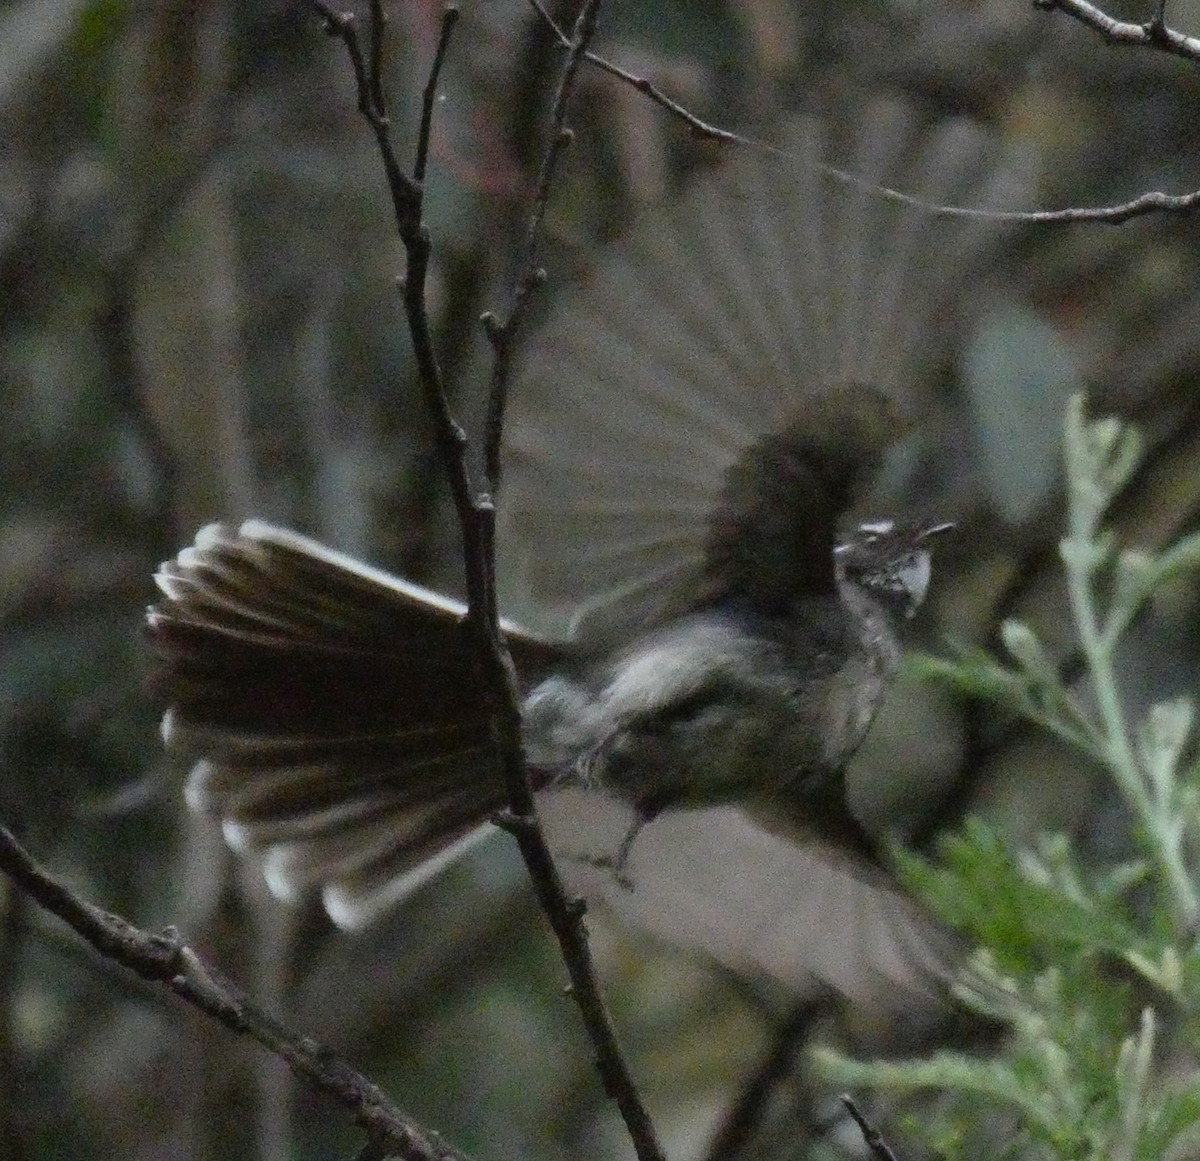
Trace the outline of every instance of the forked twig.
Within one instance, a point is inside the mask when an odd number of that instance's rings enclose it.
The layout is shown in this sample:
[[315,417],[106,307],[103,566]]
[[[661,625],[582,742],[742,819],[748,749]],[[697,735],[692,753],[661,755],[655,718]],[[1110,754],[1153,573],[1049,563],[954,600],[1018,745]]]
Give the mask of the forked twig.
[[566,120],[567,105],[580,65],[589,55],[588,45],[594,36],[600,0],[583,0],[571,35],[568,39],[554,23],[550,24],[568,51],[554,97],[550,118],[550,135],[539,171],[520,261],[507,314],[503,321],[489,311],[482,320],[494,354],[484,438],[485,475],[493,498],[498,493],[501,481],[501,448],[505,410],[512,363],[520,328],[534,292],[546,277],[537,260],[543,224],[560,158],[572,139]]
[[[704,120],[667,95],[647,78],[633,73],[588,49],[583,54],[583,59],[600,70],[607,73],[638,91],[672,115],[680,119],[696,134],[705,138],[725,144],[747,143],[747,139]],[[554,34],[563,48],[570,49],[573,42],[555,20],[541,0],[528,0],[541,19]]]
[[1048,12],[1059,11],[1099,33],[1110,44],[1121,47],[1141,47],[1155,50],[1200,64],[1200,38],[1181,33],[1168,27],[1165,22],[1166,0],[1155,0],[1154,9],[1150,19],[1142,23],[1120,21],[1086,0],[1033,0],[1033,7]]
[[[437,80],[458,11],[449,5],[444,10],[441,36],[426,87],[413,176],[405,175],[395,156],[386,106],[381,105],[382,83],[375,84],[364,59],[354,18],[314,0],[329,33],[344,42],[353,68],[359,108],[375,136],[391,192],[398,232],[406,253],[407,271],[402,286],[405,311],[423,393],[461,527],[468,608],[467,621],[478,643],[478,656],[511,807],[499,820],[516,838],[540,905],[558,941],[574,997],[592,1043],[605,1092],[617,1103],[640,1161],[662,1161],[662,1150],[622,1053],[589,950],[582,901],[568,895],[543,836],[526,772],[518,691],[511,658],[499,628],[494,579],[494,511],[491,494],[499,482],[499,451],[508,368],[514,340],[529,297],[539,280],[536,264],[538,240],[559,156],[566,142],[565,112],[579,64],[592,35],[600,0],[583,0],[575,28],[574,46],[560,74],[552,115],[551,137],[542,165],[526,236],[525,249],[506,322],[489,327],[500,369],[493,374],[485,452],[489,489],[480,493],[473,484],[466,456],[466,437],[450,409],[432,339],[424,292],[432,243],[423,220],[423,188]],[[381,58],[382,20],[372,20],[371,59]]]
[[[707,122],[670,97],[650,81],[588,50],[582,59],[638,91],[681,122],[695,134],[723,144],[734,144],[774,155],[790,164],[814,168],[828,180],[874,192],[882,199],[911,205],[937,217],[970,218],[1035,225],[1064,225],[1097,224],[1120,226],[1131,220],[1157,213],[1188,214],[1200,206],[1200,191],[1178,194],[1150,191],[1124,202],[1103,206],[1069,207],[1057,210],[1001,210],[933,204],[830,165],[797,156],[769,142],[732,131]],[[1200,38],[1187,36],[1166,27],[1164,20],[1166,0],[1155,0],[1155,14],[1144,25],[1117,21],[1084,0],[1032,0],[1038,9],[1063,11],[1100,32],[1112,44],[1154,48],[1200,64]],[[565,49],[573,43],[540,0],[528,0],[531,6]]]

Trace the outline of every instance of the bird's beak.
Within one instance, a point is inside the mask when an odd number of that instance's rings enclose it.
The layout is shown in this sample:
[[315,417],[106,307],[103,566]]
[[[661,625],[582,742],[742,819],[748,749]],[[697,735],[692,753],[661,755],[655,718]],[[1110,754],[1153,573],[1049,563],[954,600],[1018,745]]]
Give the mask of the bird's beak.
[[928,526],[918,534],[918,543],[923,544],[932,539],[941,537],[955,529],[956,525],[952,522],[942,522]]

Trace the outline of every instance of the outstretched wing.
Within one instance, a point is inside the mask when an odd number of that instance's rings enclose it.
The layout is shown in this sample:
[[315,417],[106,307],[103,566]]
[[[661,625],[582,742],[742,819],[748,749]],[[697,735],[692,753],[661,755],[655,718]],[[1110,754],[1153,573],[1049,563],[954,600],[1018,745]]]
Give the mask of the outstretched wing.
[[[555,620],[573,617],[575,636],[604,646],[687,605],[703,575],[712,521],[732,467],[763,437],[788,430],[831,384],[868,384],[903,410],[911,404],[910,384],[942,356],[959,276],[1003,227],[993,221],[945,216],[881,194],[871,183],[903,190],[930,203],[1006,206],[1024,182],[1011,156],[983,131],[965,120],[931,122],[899,104],[880,101],[855,114],[839,113],[829,120],[802,119],[769,134],[779,152],[731,147],[723,163],[699,178],[680,201],[644,216],[587,281],[560,295],[548,323],[534,340],[514,388],[507,429],[509,451],[501,546],[507,586]],[[833,181],[820,167],[828,162],[865,178],[863,185]]]
[[907,897],[897,883],[877,868],[819,841],[798,842],[765,828],[731,805],[665,813],[644,827],[630,851],[619,880],[611,869],[613,855],[632,820],[632,807],[585,790],[559,787],[542,793],[538,809],[570,887],[613,911],[620,919],[673,945],[709,956],[742,979],[770,980],[796,999],[837,997],[851,1006],[861,1020],[875,1018],[898,1034],[922,1034],[957,1010],[951,992],[963,959],[962,943]]

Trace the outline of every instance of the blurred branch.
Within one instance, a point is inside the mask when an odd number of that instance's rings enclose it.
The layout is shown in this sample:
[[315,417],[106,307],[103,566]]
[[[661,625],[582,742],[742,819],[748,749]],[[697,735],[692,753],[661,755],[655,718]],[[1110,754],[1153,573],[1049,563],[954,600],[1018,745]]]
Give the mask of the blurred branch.
[[133,226],[130,246],[114,258],[104,277],[105,286],[99,297],[95,333],[107,360],[107,380],[115,406],[140,440],[155,474],[154,516],[158,523],[162,545],[171,543],[176,531],[172,524],[172,515],[178,511],[177,495],[180,470],[174,452],[149,407],[149,392],[138,355],[135,331],[136,296],[144,262],[152,247],[161,241],[164,227],[207,175],[218,152],[226,147],[228,139],[223,137],[194,155],[156,189],[141,200],[150,207]]
[[157,485],[154,506],[164,545],[174,542],[173,515],[178,512],[178,486],[180,469],[176,456],[153,413],[137,349],[135,330],[136,295],[143,269],[154,248],[161,244],[168,226],[217,165],[235,140],[237,119],[234,92],[222,91],[208,112],[205,122],[212,128],[162,175],[155,169],[129,207],[135,218],[129,225],[127,242],[111,259],[104,270],[95,330],[108,364],[106,377],[116,406],[141,441],[153,467]]
[[[592,1042],[605,1092],[617,1103],[640,1161],[660,1161],[663,1155],[647,1111],[634,1084],[601,993],[589,948],[582,901],[568,896],[544,838],[529,785],[522,740],[520,707],[514,667],[499,627],[494,584],[494,509],[491,495],[475,490],[466,458],[467,437],[451,412],[432,338],[425,294],[432,239],[423,220],[423,184],[438,77],[459,12],[452,4],[444,7],[440,37],[425,88],[413,176],[406,175],[399,163],[391,140],[389,117],[376,72],[382,67],[384,24],[381,5],[372,4],[365,56],[353,14],[333,12],[326,4],[312,0],[329,33],[344,43],[354,75],[359,110],[374,134],[390,190],[397,228],[408,262],[401,292],[422,390],[461,527],[468,606],[467,625],[474,635],[511,807],[498,821],[516,838],[541,907],[559,943],[575,999]],[[572,46],[558,84],[547,147],[527,231],[525,260],[519,269],[508,321],[489,326],[499,368],[492,380],[486,462],[497,464],[511,345],[527,301],[540,280],[536,266],[537,244],[559,156],[566,142],[565,111],[579,65],[594,31],[600,0],[583,0],[575,25]]]
[[326,1048],[309,1037],[297,1035],[257,1008],[238,988],[205,963],[173,928],[154,935],[88,902],[43,870],[7,829],[0,827],[0,869],[25,893],[45,909],[59,917],[104,956],[149,981],[163,984],[186,1002],[239,1035],[252,1039],[284,1061],[300,1077],[347,1109],[369,1136],[376,1157],[396,1156],[413,1161],[467,1161],[466,1155],[448,1146],[437,1134],[422,1128],[395,1107],[377,1087]]
[[1119,21],[1086,0],[1033,0],[1033,6],[1039,10],[1049,12],[1059,11],[1098,32],[1109,43],[1116,46],[1150,48],[1200,64],[1200,38],[1185,35],[1166,26],[1165,21],[1166,0],[1155,0],[1154,12],[1150,20],[1140,23]]
[[798,1047],[804,1043],[824,1005],[823,999],[799,1004],[778,1027],[763,1058],[744,1084],[741,1092],[729,1109],[712,1137],[705,1155],[707,1161],[731,1161],[745,1152],[779,1086],[791,1075]]
[[8,1077],[8,1083],[0,1086],[0,1151],[11,1161],[22,1161],[31,1156],[26,1140],[25,1127],[22,1123],[23,1097],[19,1079],[24,1073],[17,1043],[16,1025],[19,973],[26,945],[28,903],[25,894],[16,890],[0,890],[0,1076]]

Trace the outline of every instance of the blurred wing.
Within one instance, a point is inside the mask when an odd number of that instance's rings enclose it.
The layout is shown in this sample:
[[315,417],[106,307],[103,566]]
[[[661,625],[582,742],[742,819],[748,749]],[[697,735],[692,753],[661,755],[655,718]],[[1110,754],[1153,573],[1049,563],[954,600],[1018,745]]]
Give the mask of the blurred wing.
[[1011,158],[975,126],[963,121],[922,122],[910,109],[879,101],[859,116],[825,124],[806,118],[780,133],[781,153],[736,147],[672,206],[645,214],[591,279],[561,296],[515,383],[507,429],[509,453],[501,544],[505,583],[552,619],[573,616],[576,636],[611,643],[685,605],[700,573],[712,516],[730,467],[763,435],[787,428],[805,399],[835,384],[869,384],[901,403],[928,362],[936,361],[959,275],[1002,227],[980,219],[940,217],[858,185],[835,182],[818,169],[823,161],[934,203],[1005,206],[1025,184]]
[[[399,898],[398,876],[473,833],[504,798],[496,771],[487,716],[460,605],[281,529],[253,520],[238,528],[210,525],[155,577],[164,597],[148,611],[149,631],[160,661],[154,683],[168,707],[163,729],[168,748],[195,760],[186,792],[191,806],[221,815],[231,845],[264,851],[268,881],[282,895],[329,882],[326,898],[337,919],[367,908],[380,890]],[[551,650],[506,623],[516,662],[532,677],[554,657]]]
[[732,806],[661,814],[638,835],[625,868],[626,885],[616,882],[610,862],[632,818],[630,807],[596,793],[573,788],[539,794],[539,811],[560,864],[573,889],[616,913],[621,919],[668,942],[709,955],[741,978],[773,980],[797,997],[839,995],[861,1015],[872,1014],[888,1024],[927,1021],[946,1011],[952,981],[962,956],[961,944],[911,901],[885,874],[819,842],[800,844],[769,831]]

